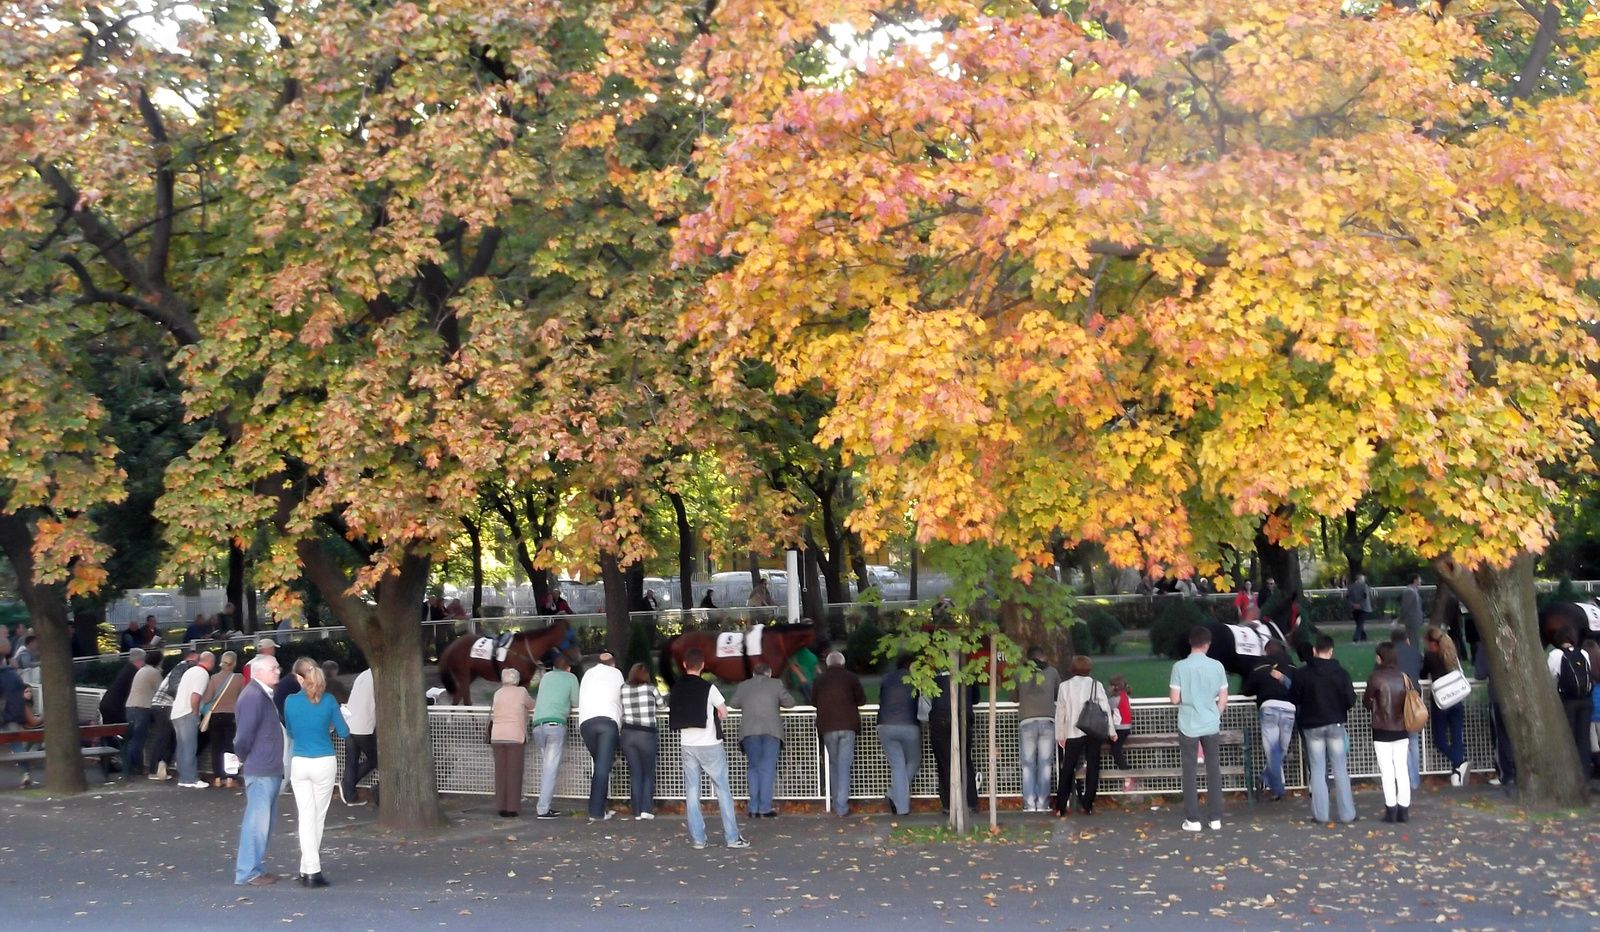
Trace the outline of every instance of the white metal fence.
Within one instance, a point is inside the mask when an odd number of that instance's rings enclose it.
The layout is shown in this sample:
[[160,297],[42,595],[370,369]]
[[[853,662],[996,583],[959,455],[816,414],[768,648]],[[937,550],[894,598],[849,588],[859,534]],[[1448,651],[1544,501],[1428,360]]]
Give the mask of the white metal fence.
[[[483,737],[489,714],[488,707],[447,707],[430,709],[436,775],[441,793],[492,794],[493,764]],[[807,707],[784,711],[785,736],[774,797],[792,801],[825,801],[830,790],[815,724],[814,710]],[[851,776],[851,798],[882,799],[889,790],[889,768],[876,738],[876,705],[862,709],[863,727],[857,741]],[[997,791],[1001,796],[1020,796],[1021,784],[1015,703],[1000,703],[996,711]],[[1244,731],[1247,746],[1222,747],[1224,767],[1239,767],[1248,759],[1257,770],[1264,761],[1255,702],[1234,698],[1224,715],[1223,729]],[[1487,691],[1480,684],[1466,702],[1465,743],[1473,772],[1492,771],[1494,757],[1489,728]],[[570,724],[556,795],[586,799],[593,766],[579,736],[575,717]],[[656,778],[656,798],[679,801],[685,797],[676,735],[662,716]],[[1370,717],[1360,703],[1349,715],[1349,772],[1353,779],[1375,779],[1378,775],[1371,739]],[[1133,700],[1134,734],[1175,734],[1176,707],[1157,699]],[[731,709],[725,723],[732,795],[746,794],[746,763],[737,743],[739,713]],[[1134,770],[1172,770],[1180,766],[1176,747],[1130,748],[1130,763]],[[936,797],[936,774],[931,745],[924,734],[921,768],[912,788],[913,797]],[[987,787],[987,709],[980,705],[971,742],[982,787]],[[1432,743],[1431,730],[1423,734],[1422,773],[1444,775],[1451,767]],[[1135,793],[1175,793],[1181,790],[1177,776],[1140,776]],[[1306,778],[1297,741],[1285,761],[1286,781],[1291,788],[1305,788]],[[525,761],[524,792],[537,794],[541,763],[530,741]],[[628,798],[628,770],[619,752],[611,777],[611,798]],[[1102,793],[1123,793],[1121,778],[1107,751],[1102,768]],[[1255,774],[1225,774],[1225,790],[1244,790]]]

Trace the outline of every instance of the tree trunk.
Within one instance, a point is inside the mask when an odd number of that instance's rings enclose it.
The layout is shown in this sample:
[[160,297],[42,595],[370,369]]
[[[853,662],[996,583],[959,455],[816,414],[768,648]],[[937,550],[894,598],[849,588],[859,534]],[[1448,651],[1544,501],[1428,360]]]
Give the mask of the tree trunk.
[[[1264,523],[1256,530],[1255,541],[1256,552],[1260,559],[1262,570],[1266,575],[1276,581],[1280,592],[1297,595],[1303,593],[1299,559],[1296,548],[1286,548],[1266,536]],[[1260,591],[1265,588],[1264,584],[1257,587]]]
[[[843,580],[842,535],[834,536],[829,530],[831,510],[826,508],[823,512],[824,524],[824,536],[830,543],[825,554],[809,528],[804,531],[808,554],[812,554],[814,562],[821,577],[826,604],[841,604],[849,601]],[[821,618],[821,612],[816,617]]]
[[692,528],[689,522],[685,505],[681,495],[676,492],[669,492],[668,496],[673,506],[678,534],[679,600],[679,610],[686,611],[695,606],[693,590],[694,558],[694,541]]
[[959,835],[965,835],[968,830],[968,804],[965,792],[966,760],[962,750],[962,733],[965,720],[964,700],[966,690],[960,680],[961,665],[959,648],[952,647],[948,657],[950,673],[949,681],[952,694],[948,699],[952,716],[951,725],[950,751],[949,822],[950,828]]
[[27,610],[37,641],[44,707],[46,790],[55,796],[83,793],[87,788],[80,746],[79,727],[76,711],[75,680],[63,587],[59,584],[43,585],[35,583],[36,570],[32,553],[33,533],[26,517],[19,514],[0,514],[0,548],[11,565],[19,594]]
[[234,607],[231,623],[237,628],[243,628],[241,618],[245,602],[246,576],[246,552],[235,542],[229,544],[228,575],[225,598]]
[[617,659],[626,657],[630,631],[630,622],[626,578],[619,556],[614,551],[604,550],[600,553],[601,578],[603,585],[606,622],[606,647]]
[[1042,615],[1036,611],[1028,611],[1014,601],[1007,600],[1000,603],[999,612],[1002,632],[1026,652],[1030,647],[1037,646],[1044,650],[1047,661],[1059,671],[1069,670],[1076,648],[1070,627],[1047,625]]
[[909,586],[908,597],[910,601],[915,602],[919,600],[919,548],[913,543],[910,549],[909,562]]
[[349,593],[350,583],[341,566],[320,541],[308,540],[299,543],[298,552],[307,575],[363,652],[373,672],[377,717],[377,736],[382,790],[378,816],[379,828],[406,833],[427,833],[447,824],[439,803],[422,669],[423,643],[417,608],[425,599],[431,560],[411,552],[401,558],[398,570],[382,580],[375,609]]
[[472,592],[470,617],[476,619],[482,617],[483,582],[483,552],[481,528],[472,518],[464,517],[460,520],[469,536],[471,559]]
[[987,783],[991,832],[998,832],[997,774],[998,766],[998,754],[996,728],[997,718],[998,658],[992,637],[989,646],[988,731],[988,776]]
[[814,541],[811,542],[809,532],[807,536],[808,545],[802,554],[802,614],[817,624],[820,630],[826,627],[825,608],[819,576],[819,563]]
[[1540,645],[1532,554],[1523,553],[1508,567],[1483,567],[1471,572],[1444,557],[1434,560],[1434,567],[1477,620],[1482,637],[1480,647],[1487,652],[1491,676],[1513,750],[1518,795],[1524,804],[1537,807],[1579,807],[1587,805],[1586,762],[1581,763]]
[[847,535],[851,566],[857,580],[857,593],[863,593],[872,586],[871,580],[866,557],[859,535],[852,532]]
[[637,561],[629,566],[624,570],[626,596],[630,613],[639,612],[646,612],[650,609],[644,599],[644,590],[645,568],[642,561]]
[[247,586],[245,590],[245,605],[236,607],[243,613],[242,629],[247,633],[254,633],[259,626],[258,615],[257,594],[254,586]]
[[751,579],[751,583],[752,589],[760,583],[761,579],[758,555],[752,551],[747,553],[748,568]]

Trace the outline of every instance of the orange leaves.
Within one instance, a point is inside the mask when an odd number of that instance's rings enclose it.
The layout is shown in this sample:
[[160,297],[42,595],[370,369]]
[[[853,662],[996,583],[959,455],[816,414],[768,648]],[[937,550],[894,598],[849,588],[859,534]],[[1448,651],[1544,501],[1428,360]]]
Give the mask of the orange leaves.
[[[878,36],[888,50],[822,88],[735,93],[729,136],[710,154],[712,203],[681,227],[677,255],[731,258],[685,319],[723,364],[754,355],[779,367],[780,389],[820,382],[838,404],[823,433],[866,473],[870,494],[856,524],[876,529],[909,512],[922,538],[991,539],[1033,553],[1054,534],[1102,540],[1120,561],[1186,566],[1195,538],[1224,539],[1251,517],[1293,506],[1292,538],[1315,513],[1338,513],[1366,493],[1408,513],[1403,534],[1426,554],[1452,550],[1463,560],[1498,559],[1547,535],[1542,468],[1582,456],[1581,420],[1593,415],[1595,342],[1578,324],[1597,315],[1574,276],[1600,266],[1593,100],[1567,97],[1454,141],[1418,131],[1495,104],[1458,74],[1460,63],[1484,57],[1468,22],[1391,9],[1359,18],[1316,0],[1192,2],[1102,3],[1117,38],[1023,8],[992,19],[951,3],[949,28],[937,37]],[[769,50],[757,37],[741,62],[746,74],[773,74],[749,56]]]

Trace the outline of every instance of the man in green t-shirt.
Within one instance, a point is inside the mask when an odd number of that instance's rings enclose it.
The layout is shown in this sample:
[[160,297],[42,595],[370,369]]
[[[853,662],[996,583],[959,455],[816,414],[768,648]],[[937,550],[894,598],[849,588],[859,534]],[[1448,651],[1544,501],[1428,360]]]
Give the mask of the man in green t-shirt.
[[788,669],[792,676],[793,684],[803,704],[812,704],[812,688],[819,660],[817,655],[808,647],[801,647],[789,660]]
[[539,683],[533,716],[533,738],[541,760],[540,791],[536,812],[537,819],[557,819],[563,813],[553,810],[551,806],[567,732],[567,722],[579,693],[579,681],[570,671],[571,663],[565,654],[558,654],[553,668],[544,674]]
[[1186,819],[1182,826],[1185,831],[1198,832],[1202,829],[1197,789],[1198,752],[1203,750],[1206,768],[1209,824],[1213,830],[1220,829],[1223,809],[1221,772],[1218,738],[1222,713],[1228,704],[1227,673],[1219,662],[1206,655],[1212,640],[1211,632],[1204,626],[1195,626],[1189,634],[1190,655],[1173,666],[1169,685],[1171,702],[1178,707],[1178,729]]

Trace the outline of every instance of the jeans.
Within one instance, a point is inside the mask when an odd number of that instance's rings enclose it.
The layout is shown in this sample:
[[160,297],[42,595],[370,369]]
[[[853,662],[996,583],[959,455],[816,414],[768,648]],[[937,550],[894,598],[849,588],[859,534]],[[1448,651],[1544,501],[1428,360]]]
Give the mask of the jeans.
[[1409,740],[1402,739],[1395,741],[1375,741],[1374,746],[1386,807],[1409,807],[1411,800],[1411,789],[1405,767],[1405,761],[1409,754]]
[[1420,763],[1422,751],[1421,732],[1410,734],[1408,757],[1408,762],[1411,788],[1416,791],[1420,786]]
[[1495,702],[1490,705],[1490,722],[1496,756],[1497,773],[1504,784],[1514,783],[1516,774],[1511,744],[1499,704]]
[[878,725],[878,737],[890,770],[890,786],[889,797],[895,814],[908,814],[910,810],[910,790],[920,766],[921,758],[921,728],[917,725],[891,725]]
[[1448,709],[1440,709],[1435,704],[1431,723],[1435,744],[1439,751],[1448,758],[1453,767],[1458,767],[1465,761],[1464,734],[1464,701]]
[[619,746],[628,766],[631,810],[634,817],[644,813],[653,813],[653,804],[658,746],[658,733],[653,729],[624,728],[621,732]]
[[151,731],[149,761],[149,769],[152,773],[162,764],[172,758],[174,745],[174,731],[171,716],[171,705],[167,706],[153,706],[151,710]]
[[619,726],[615,720],[605,717],[588,719],[580,725],[580,735],[594,762],[588,801],[588,816],[595,819],[604,817],[609,794],[609,779],[619,741]]
[[1568,722],[1578,755],[1582,776],[1586,781],[1590,772],[1589,725],[1592,708],[1590,698],[1560,700]]
[[276,801],[284,781],[281,775],[268,776],[244,776],[246,807],[241,828],[236,864],[235,883],[242,884],[263,873],[262,864],[275,820]]
[[1045,810],[1053,779],[1053,765],[1056,751],[1054,727],[1054,720],[1049,718],[1037,718],[1019,722],[1018,729],[1023,801],[1025,809]]
[[541,758],[540,790],[536,811],[541,814],[550,812],[567,732],[565,723],[542,723],[533,728],[533,739]]
[[342,786],[346,800],[354,802],[356,795],[357,787],[361,780],[377,768],[377,743],[375,734],[361,734],[351,733],[345,740],[345,763]]
[[826,752],[828,771],[831,787],[831,811],[836,815],[843,815],[849,811],[850,771],[853,764],[856,736],[854,731],[831,731],[821,735]]
[[748,797],[747,813],[754,816],[773,812],[773,795],[778,759],[781,749],[781,739],[772,735],[752,735],[741,739],[740,743],[747,760]]
[[1306,729],[1302,732],[1310,775],[1311,804],[1314,819],[1319,822],[1330,822],[1327,777],[1330,761],[1332,766],[1336,790],[1339,822],[1353,822],[1356,816],[1347,765],[1347,737],[1344,724],[1335,725]]
[[730,843],[740,838],[728,781],[726,751],[720,743],[714,745],[682,747],[682,762],[686,793],[686,812],[691,842],[705,844],[706,830],[701,808],[701,773],[710,779],[717,797],[725,841]]
[[197,716],[191,713],[171,721],[176,743],[177,780],[180,784],[198,782],[198,773],[197,758],[199,735]]
[[1185,819],[1190,822],[1199,822],[1201,816],[1198,795],[1198,752],[1204,750],[1207,784],[1207,811],[1208,821],[1220,821],[1223,813],[1222,783],[1219,738],[1217,734],[1192,737],[1179,732],[1182,784],[1185,802]]
[[1291,708],[1268,707],[1260,710],[1260,723],[1266,766],[1262,774],[1262,780],[1273,798],[1282,798],[1285,794],[1283,766],[1285,756],[1293,740],[1296,711]]
[[129,777],[145,771],[144,756],[145,745],[152,721],[151,710],[147,707],[131,707],[127,707],[128,726],[128,741],[124,748],[122,763],[124,777]]
[[1067,813],[1069,798],[1075,791],[1077,765],[1080,759],[1085,760],[1085,775],[1083,788],[1077,791],[1079,807],[1085,813],[1092,813],[1098,790],[1100,766],[1104,742],[1085,734],[1077,738],[1067,738],[1061,746],[1063,758],[1057,792],[1056,813],[1063,814]]
[[300,851],[300,872],[307,875],[321,873],[320,846],[323,835],[326,815],[331,801],[337,765],[336,757],[330,756],[312,758],[296,756],[292,758],[290,780],[296,805],[298,838]]

